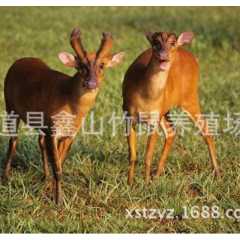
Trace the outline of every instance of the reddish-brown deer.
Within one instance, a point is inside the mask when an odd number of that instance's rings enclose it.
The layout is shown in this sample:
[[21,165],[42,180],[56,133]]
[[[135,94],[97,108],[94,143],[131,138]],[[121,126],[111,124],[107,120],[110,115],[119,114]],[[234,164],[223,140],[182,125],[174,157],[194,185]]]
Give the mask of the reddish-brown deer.
[[[147,33],[146,36],[152,47],[143,52],[132,64],[127,71],[123,84],[123,109],[131,120],[131,124],[128,136],[129,154],[129,164],[128,183],[132,185],[137,158],[136,141],[136,124],[140,121],[149,123],[153,120],[156,122],[156,115],[154,120],[152,118],[152,113],[158,113],[157,127],[160,126],[164,131],[166,138],[161,157],[158,164],[156,176],[160,176],[163,172],[168,154],[174,140],[175,132],[168,114],[173,107],[179,107],[188,113],[189,117],[193,120],[200,129],[203,136],[208,146],[212,163],[214,168],[215,174],[219,176],[219,169],[216,158],[216,154],[214,142],[211,134],[209,134],[207,121],[201,116],[198,94],[199,67],[196,58],[188,51],[182,48],[183,45],[191,43],[193,36],[193,32],[182,32],[178,38],[174,33],[160,32]],[[149,183],[151,163],[158,134],[156,127],[148,137],[148,141],[145,158],[145,180]],[[140,118],[142,112],[144,117]]]
[[[17,115],[17,127],[20,120],[26,123],[26,116],[28,112],[42,112],[44,117],[44,126],[48,127],[40,130],[45,134],[41,134],[39,138],[39,143],[41,151],[45,177],[49,177],[48,161],[52,167],[55,198],[57,204],[62,201],[62,196],[61,183],[63,163],[73,141],[75,134],[68,136],[62,136],[55,133],[61,131],[61,125],[54,128],[56,124],[53,120],[53,116],[59,113],[64,112],[75,116],[73,126],[77,133],[85,116],[93,106],[103,78],[103,72],[105,68],[114,66],[121,62],[123,57],[124,53],[111,54],[112,44],[112,38],[110,33],[103,33],[102,41],[99,50],[95,53],[87,53],[84,49],[81,41],[79,29],[73,29],[70,40],[71,45],[76,54],[75,56],[66,52],[60,52],[59,57],[60,61],[66,66],[75,68],[77,72],[74,76],[70,76],[52,69],[47,66],[42,60],[35,58],[23,58],[18,60],[12,65],[7,74],[5,81],[4,93],[5,93],[6,110],[9,115],[13,112]],[[3,174],[3,178],[7,179],[10,172],[12,160],[16,152],[17,136],[10,137],[8,152]]]

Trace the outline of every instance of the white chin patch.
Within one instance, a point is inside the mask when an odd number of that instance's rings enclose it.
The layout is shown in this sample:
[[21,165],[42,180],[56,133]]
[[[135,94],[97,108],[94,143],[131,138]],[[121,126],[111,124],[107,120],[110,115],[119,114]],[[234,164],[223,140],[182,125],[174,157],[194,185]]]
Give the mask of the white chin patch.
[[161,62],[160,65],[159,65],[161,70],[164,71],[168,70],[169,66],[169,63],[167,62]]

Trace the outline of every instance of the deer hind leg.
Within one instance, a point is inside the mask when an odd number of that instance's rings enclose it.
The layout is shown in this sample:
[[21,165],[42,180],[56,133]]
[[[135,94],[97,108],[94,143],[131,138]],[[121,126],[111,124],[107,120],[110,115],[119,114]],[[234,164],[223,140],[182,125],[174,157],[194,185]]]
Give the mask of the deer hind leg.
[[154,150],[157,140],[158,136],[158,132],[155,130],[149,135],[148,139],[146,152],[145,157],[145,182],[148,183],[149,183],[150,180],[151,166]]
[[185,107],[183,108],[188,114],[191,119],[199,129],[208,147],[209,153],[211,160],[214,172],[216,176],[220,176],[220,171],[217,160],[216,155],[216,150],[214,141],[213,137],[209,134],[208,128],[208,124],[207,122],[201,114],[200,108],[198,104],[198,106],[194,108],[189,107]]
[[48,164],[48,160],[47,149],[46,145],[45,136],[40,134],[39,137],[39,145],[41,153],[42,161],[43,165],[44,177],[46,181],[49,178],[50,174]]
[[16,122],[16,132],[14,133],[12,133],[9,129],[9,133],[12,134],[14,134],[14,136],[11,136],[9,140],[9,145],[7,153],[7,157],[4,164],[3,172],[3,176],[2,176],[4,180],[7,180],[9,178],[11,170],[12,161],[14,157],[16,154],[16,150],[18,139],[17,134],[17,130],[19,125],[19,119],[17,119]]
[[173,127],[172,128],[172,124],[170,121],[167,117],[167,115],[164,115],[161,120],[160,125],[164,132],[165,137],[165,141],[161,156],[158,165],[157,170],[156,177],[158,177],[163,173],[166,163],[168,155],[174,141],[175,135],[175,131]]
[[132,185],[135,171],[136,164],[137,160],[136,145],[137,145],[136,141],[137,135],[136,137],[136,132],[134,126],[131,126],[130,131],[127,137],[129,149],[129,163],[128,180],[128,184],[131,185]]

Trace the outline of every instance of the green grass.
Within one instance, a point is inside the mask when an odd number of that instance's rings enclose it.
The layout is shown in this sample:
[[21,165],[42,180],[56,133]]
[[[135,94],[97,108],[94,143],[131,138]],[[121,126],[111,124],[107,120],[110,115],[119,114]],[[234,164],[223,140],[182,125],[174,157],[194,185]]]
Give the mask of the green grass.
[[[207,148],[200,137],[189,133],[183,137],[178,136],[170,154],[165,175],[148,186],[144,184],[142,173],[143,167],[143,157],[146,140],[144,136],[139,138],[139,161],[134,185],[130,189],[126,183],[128,156],[127,145],[121,128],[116,136],[111,136],[111,128],[105,129],[103,136],[85,135],[78,135],[64,166],[64,179],[65,201],[63,208],[58,209],[44,192],[44,185],[41,180],[42,169],[36,137],[21,136],[15,165],[11,179],[7,185],[0,185],[0,231],[6,233],[12,232],[16,233],[51,232],[121,233],[150,232],[158,233],[179,232],[195,233],[200,232],[239,232],[240,228],[239,222],[227,219],[216,219],[160,220],[130,219],[125,217],[125,208],[174,208],[179,215],[183,206],[218,205],[222,211],[231,208],[240,208],[240,178],[239,139],[222,131],[226,124],[223,119],[228,111],[232,113],[239,112],[240,104],[238,97],[240,90],[239,78],[240,48],[239,8],[170,8],[166,7],[142,8],[138,7],[126,8],[113,7],[109,8],[98,7],[92,8],[70,7],[20,7],[11,8],[1,7],[0,12],[0,60],[0,92],[0,110],[4,112],[3,81],[8,68],[15,60],[24,56],[33,56],[41,58],[52,67],[73,75],[73,70],[66,69],[57,59],[58,52],[66,50],[71,51],[69,40],[69,33],[74,26],[78,26],[82,29],[84,45],[92,52],[98,48],[102,31],[111,31],[114,36],[114,51],[124,50],[127,54],[124,63],[112,70],[106,71],[106,77],[94,109],[97,117],[110,116],[113,111],[121,114],[121,84],[125,71],[138,54],[149,46],[143,35],[145,30],[172,31],[178,33],[188,30],[195,32],[196,37],[190,49],[198,58],[201,66],[200,95],[203,112],[208,113],[212,111],[221,116],[220,134],[216,139],[218,157],[224,174],[221,179],[216,180],[212,177]],[[8,142],[7,137],[0,137],[0,150],[1,162],[5,158]],[[160,155],[164,138],[160,138],[153,163],[153,170]],[[193,195],[193,188],[197,188],[197,193]]]

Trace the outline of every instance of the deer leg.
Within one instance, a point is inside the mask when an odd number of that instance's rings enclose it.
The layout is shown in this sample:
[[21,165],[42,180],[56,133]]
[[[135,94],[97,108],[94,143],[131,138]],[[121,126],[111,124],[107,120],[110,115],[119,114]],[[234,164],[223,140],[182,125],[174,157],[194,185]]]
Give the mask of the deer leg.
[[[9,140],[9,145],[7,155],[7,157],[4,164],[3,174],[2,178],[5,180],[7,180],[9,178],[11,170],[12,161],[14,157],[16,154],[16,150],[18,139],[18,137],[16,136],[11,136]],[[17,134],[17,132],[19,124],[19,119],[17,119],[16,124],[16,133],[13,134]],[[9,132],[11,133],[10,129]]]
[[39,145],[41,153],[42,160],[43,166],[44,176],[45,180],[49,178],[50,174],[49,172],[48,161],[47,151],[46,147],[45,136],[41,135],[39,135]]
[[13,159],[16,154],[16,149],[18,138],[15,136],[11,136],[13,137],[10,137],[8,150],[3,172],[3,179],[6,180],[9,178],[11,170],[11,166],[12,162]]
[[214,140],[212,136],[210,134],[209,136],[208,128],[208,124],[206,120],[201,116],[201,112],[199,107],[193,109],[191,108],[186,108],[185,106],[184,110],[189,114],[189,116],[199,129],[208,147],[209,153],[214,171],[214,172],[216,176],[220,176],[220,171],[217,160],[216,155],[216,150]]
[[70,150],[71,146],[73,142],[73,138],[71,137],[67,137],[69,138],[65,138],[59,141],[58,148],[59,157],[61,161],[62,165],[63,165],[64,162],[68,153]]
[[152,160],[154,151],[154,147],[155,147],[158,136],[158,134],[156,130],[154,130],[148,138],[147,147],[145,157],[145,182],[148,183],[149,183],[150,179],[151,165]]
[[164,132],[165,136],[165,141],[163,149],[158,165],[157,170],[156,177],[158,177],[163,173],[166,163],[167,158],[170,150],[174,141],[175,135],[175,131],[172,126],[170,121],[168,120],[166,116],[163,116],[161,120],[160,125]]
[[132,126],[131,125],[130,131],[127,137],[129,150],[129,163],[128,180],[128,184],[131,185],[132,185],[134,176],[135,168],[137,159],[136,148],[136,137],[137,139],[135,128]]
[[53,136],[48,133],[45,137],[46,141],[47,151],[48,155],[48,159],[52,167],[53,177],[54,177],[55,191],[55,201],[57,205],[61,204],[63,199],[62,198],[62,189],[61,185],[62,171],[62,166],[61,161],[58,154],[57,141],[56,136]]

